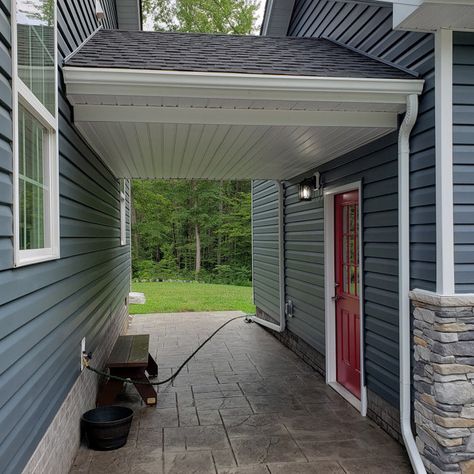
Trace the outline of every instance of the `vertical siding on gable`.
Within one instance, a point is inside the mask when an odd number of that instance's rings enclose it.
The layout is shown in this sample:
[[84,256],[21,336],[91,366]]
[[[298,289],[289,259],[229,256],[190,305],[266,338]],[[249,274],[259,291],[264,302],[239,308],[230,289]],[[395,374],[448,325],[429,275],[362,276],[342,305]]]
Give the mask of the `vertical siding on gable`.
[[[61,259],[14,269],[12,256],[11,123],[10,58],[9,3],[1,2],[0,7],[0,301],[0,463],[2,473],[20,473],[79,374],[79,350],[82,337],[86,337],[88,350],[94,351],[101,342],[107,321],[124,303],[130,284],[130,246],[120,246],[119,183],[77,131],[71,121],[72,112],[60,82],[59,101],[59,147]],[[58,0],[58,45],[59,63],[98,27],[95,15],[95,0],[76,2]],[[103,2],[108,17],[103,24],[108,27],[116,27],[114,2],[110,0]]]
[[253,286],[255,304],[277,322],[280,320],[279,295],[279,222],[278,199],[278,189],[274,181],[265,181],[257,180],[252,183],[252,223],[253,279]]
[[411,287],[435,291],[436,282],[435,179],[434,62],[434,35],[392,30],[392,8],[387,6],[377,6],[352,2],[340,2],[333,0],[296,0],[288,35],[292,36],[313,37],[325,37],[349,46],[378,58],[417,72],[426,82],[425,89],[420,101],[420,114],[412,135],[411,150]]
[[454,214],[455,236],[455,271],[456,291],[463,293],[474,293],[474,152],[474,33],[454,33],[453,82],[453,116],[454,128],[453,132],[454,152],[453,158],[454,164],[453,172],[454,180]]

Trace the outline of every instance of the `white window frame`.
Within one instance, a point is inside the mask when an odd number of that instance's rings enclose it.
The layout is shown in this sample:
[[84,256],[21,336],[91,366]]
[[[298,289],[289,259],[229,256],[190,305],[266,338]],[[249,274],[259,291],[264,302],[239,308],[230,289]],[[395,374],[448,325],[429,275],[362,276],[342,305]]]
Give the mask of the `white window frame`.
[[[126,180],[122,179],[120,182],[120,242],[121,246],[125,246],[127,244],[126,233],[126,193],[125,195]],[[123,185],[123,190],[121,189]]]
[[[59,155],[58,136],[58,70],[57,47],[57,0],[54,0],[54,67],[55,89],[55,110],[53,114],[48,110],[21,79],[18,74],[17,45],[17,21],[16,14],[17,4],[16,0],[11,4],[12,57],[12,83],[13,105],[12,109],[13,131],[13,206],[14,228],[13,238],[14,242],[14,266],[18,267],[60,258],[59,225],[59,170],[58,159]],[[47,144],[48,156],[44,158],[48,165],[47,179],[49,186],[49,198],[45,203],[45,209],[48,217],[46,221],[49,225],[45,227],[45,236],[49,242],[49,246],[41,249],[20,250],[20,229],[19,162],[19,136],[18,115],[19,103],[47,130]]]

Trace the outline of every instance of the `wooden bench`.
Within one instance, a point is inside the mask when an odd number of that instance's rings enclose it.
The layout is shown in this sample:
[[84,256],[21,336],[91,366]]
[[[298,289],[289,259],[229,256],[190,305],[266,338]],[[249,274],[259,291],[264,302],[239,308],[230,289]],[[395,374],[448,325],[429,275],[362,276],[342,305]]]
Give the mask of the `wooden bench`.
[[[147,374],[151,377],[156,377],[158,374],[158,367],[154,359],[149,353],[149,334],[120,336],[114,346],[106,365],[112,375],[139,381],[148,382]],[[97,406],[113,404],[117,395],[121,392],[124,382],[112,379],[109,379],[100,391],[97,402]],[[148,405],[155,405],[157,402],[157,395],[153,386],[142,384],[134,384],[143,401]]]

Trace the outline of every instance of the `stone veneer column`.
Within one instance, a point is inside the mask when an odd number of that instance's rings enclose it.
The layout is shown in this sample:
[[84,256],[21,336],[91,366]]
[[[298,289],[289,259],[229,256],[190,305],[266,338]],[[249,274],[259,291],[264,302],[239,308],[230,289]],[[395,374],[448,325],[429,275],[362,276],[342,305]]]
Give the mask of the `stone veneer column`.
[[435,474],[449,472],[455,472],[465,474],[474,474],[474,297],[470,295],[442,296],[432,293],[416,290],[410,295],[414,309],[413,331],[414,335],[414,411],[417,444],[428,471]]

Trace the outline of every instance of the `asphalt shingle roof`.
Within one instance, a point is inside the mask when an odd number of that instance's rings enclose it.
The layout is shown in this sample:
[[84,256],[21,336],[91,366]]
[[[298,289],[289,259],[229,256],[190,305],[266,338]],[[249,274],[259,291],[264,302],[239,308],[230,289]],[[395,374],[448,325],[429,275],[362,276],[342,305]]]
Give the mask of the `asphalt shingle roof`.
[[332,77],[376,78],[397,79],[414,79],[412,75],[402,70],[324,39],[283,37],[217,35],[190,33],[173,33],[109,30],[99,31],[66,60],[66,65],[80,67],[147,69],[156,70],[288,75]]

